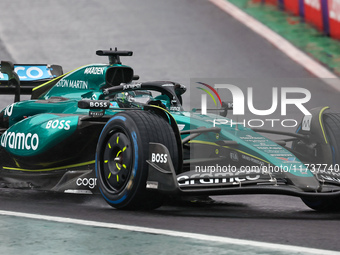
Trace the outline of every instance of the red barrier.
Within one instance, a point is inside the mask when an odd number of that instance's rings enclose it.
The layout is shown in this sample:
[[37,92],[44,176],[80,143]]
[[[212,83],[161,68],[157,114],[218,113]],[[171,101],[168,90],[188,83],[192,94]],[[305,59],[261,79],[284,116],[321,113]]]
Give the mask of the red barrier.
[[304,8],[305,18],[306,22],[310,23],[317,27],[320,31],[323,31],[323,20],[322,15],[321,0],[304,0]]
[[337,39],[340,39],[340,0],[328,0],[328,9],[330,36]]
[[299,0],[284,0],[284,6],[285,10],[286,10],[294,14],[295,15],[299,15]]

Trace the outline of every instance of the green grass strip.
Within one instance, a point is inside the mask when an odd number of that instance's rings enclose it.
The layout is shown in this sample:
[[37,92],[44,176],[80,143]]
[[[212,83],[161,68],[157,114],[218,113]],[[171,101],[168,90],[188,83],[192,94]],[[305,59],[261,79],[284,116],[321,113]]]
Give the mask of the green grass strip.
[[272,30],[279,34],[289,41],[294,45],[327,67],[332,71],[338,75],[340,75],[340,41],[330,38],[319,31],[311,25],[304,22],[302,18],[285,11],[281,10],[277,6],[255,3],[250,0],[227,0],[267,26]]

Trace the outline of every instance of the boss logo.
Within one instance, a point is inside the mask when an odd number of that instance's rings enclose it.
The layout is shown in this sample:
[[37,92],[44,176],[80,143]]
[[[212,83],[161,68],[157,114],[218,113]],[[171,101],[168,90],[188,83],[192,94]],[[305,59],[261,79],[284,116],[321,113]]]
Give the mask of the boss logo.
[[168,161],[168,156],[167,154],[153,153],[152,152],[151,158],[151,162],[160,163],[167,163]]
[[69,119],[68,121],[64,120],[51,120],[49,121],[48,121],[46,125],[46,129],[57,129],[57,128],[61,130],[62,129],[66,130],[70,130],[70,125],[71,121]]
[[103,108],[107,108],[109,107],[108,102],[104,101],[91,101],[90,104],[90,108],[101,108],[99,109]]
[[87,99],[78,101],[78,107],[82,109],[107,109],[109,108],[111,104],[110,101],[106,100],[85,100]]

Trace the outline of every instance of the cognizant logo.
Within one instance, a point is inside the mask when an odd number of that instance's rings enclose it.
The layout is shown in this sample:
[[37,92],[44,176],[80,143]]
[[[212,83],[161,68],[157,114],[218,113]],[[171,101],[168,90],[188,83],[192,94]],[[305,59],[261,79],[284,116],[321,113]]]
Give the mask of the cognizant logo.
[[[205,88],[196,87],[206,93],[201,95],[201,114],[206,115],[207,113],[207,93],[212,98],[217,107],[217,103],[212,93],[207,89],[210,89],[217,97],[222,108],[222,100],[216,89],[227,89],[232,94],[233,102],[233,115],[240,116],[245,115],[245,107],[247,106],[249,111],[253,114],[259,116],[267,116],[274,113],[280,106],[281,116],[287,116],[287,105],[294,105],[306,116],[311,116],[311,114],[304,105],[306,103],[311,99],[311,95],[310,91],[304,88],[296,87],[284,87],[280,88],[280,93],[278,87],[273,87],[272,90],[271,106],[269,109],[259,110],[254,107],[253,88],[248,86],[247,91],[247,101],[245,100],[245,96],[242,90],[237,86],[230,84],[217,84],[213,87],[207,84],[200,82],[196,83],[203,85]],[[295,119],[286,119],[282,120],[278,119],[265,119],[274,127],[274,123],[280,122],[283,127],[295,127],[299,124]],[[260,119],[252,119],[247,121],[245,120],[233,124],[248,124],[249,127],[263,127],[264,121]],[[214,124],[226,124],[226,120],[214,121]],[[296,95],[302,95],[302,97],[296,99]],[[291,95],[294,94],[295,98],[290,98],[289,95]],[[232,125],[233,121],[231,119],[228,124]],[[279,102],[279,93],[280,95],[280,105]]]
[[16,150],[37,150],[39,145],[39,136],[36,134],[29,133],[27,134],[23,133],[9,132],[6,131],[1,137],[1,146],[5,148],[8,148]]

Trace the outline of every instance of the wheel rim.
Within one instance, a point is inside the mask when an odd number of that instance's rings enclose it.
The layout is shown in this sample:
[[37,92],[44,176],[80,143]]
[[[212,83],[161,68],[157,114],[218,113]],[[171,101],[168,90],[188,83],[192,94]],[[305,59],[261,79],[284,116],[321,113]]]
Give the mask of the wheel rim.
[[102,164],[103,165],[102,172],[103,181],[107,189],[112,193],[118,193],[122,191],[127,184],[130,178],[132,166],[132,150],[130,140],[124,132],[118,131],[119,132],[114,132],[112,136],[108,139],[104,150]]

